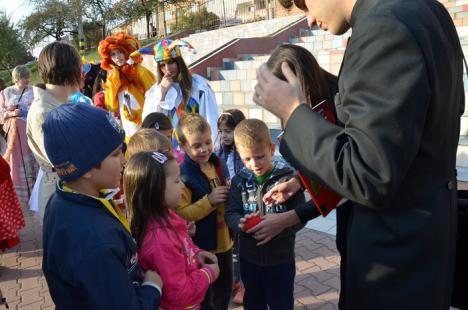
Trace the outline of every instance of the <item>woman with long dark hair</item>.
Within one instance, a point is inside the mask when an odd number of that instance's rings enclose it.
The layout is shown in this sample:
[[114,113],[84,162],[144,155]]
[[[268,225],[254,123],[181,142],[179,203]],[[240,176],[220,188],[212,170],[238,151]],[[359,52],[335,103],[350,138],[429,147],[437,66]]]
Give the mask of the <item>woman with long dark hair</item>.
[[[197,113],[203,116],[210,123],[213,141],[215,140],[217,132],[218,111],[215,96],[206,79],[199,75],[195,74],[191,74],[182,56],[180,46],[187,46],[191,47],[186,41],[165,39],[157,43],[152,49],[148,48],[140,49],[138,53],[154,55],[155,61],[157,62],[156,83],[145,95],[145,103],[143,111],[143,118],[153,112],[162,112],[172,120],[173,128],[177,128],[178,120],[186,113]],[[176,143],[176,138],[172,140]]]

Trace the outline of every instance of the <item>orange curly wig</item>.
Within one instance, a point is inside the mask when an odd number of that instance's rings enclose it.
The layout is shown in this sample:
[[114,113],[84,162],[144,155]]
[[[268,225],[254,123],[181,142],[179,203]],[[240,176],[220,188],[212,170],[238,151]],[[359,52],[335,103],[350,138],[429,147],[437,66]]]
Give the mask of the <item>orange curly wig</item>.
[[[110,54],[112,50],[119,49],[124,52],[126,59],[128,60],[130,54],[140,48],[140,43],[136,38],[124,32],[118,32],[113,35],[107,37],[99,43],[98,51],[102,58],[101,64],[101,68],[106,71],[109,71],[113,68],[109,65],[115,65],[112,60]],[[132,58],[134,65],[126,64],[118,68],[121,75],[121,80],[122,86],[127,87],[131,84],[135,85],[139,88],[143,88],[137,76],[135,65],[141,63],[143,60],[141,54]]]

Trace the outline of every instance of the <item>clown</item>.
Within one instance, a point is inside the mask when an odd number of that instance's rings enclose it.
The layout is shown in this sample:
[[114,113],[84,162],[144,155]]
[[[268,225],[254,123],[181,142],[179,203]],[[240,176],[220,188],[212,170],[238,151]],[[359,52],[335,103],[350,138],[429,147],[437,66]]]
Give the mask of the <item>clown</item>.
[[143,118],[153,112],[162,112],[171,119],[173,127],[177,128],[178,120],[186,113],[198,113],[203,116],[207,120],[211,127],[213,142],[217,134],[217,123],[218,113],[215,95],[206,80],[202,76],[190,73],[185,62],[182,57],[180,47],[183,46],[193,49],[187,41],[164,39],[155,44],[154,48],[143,48],[132,54],[134,55],[147,54],[154,55],[157,65],[157,72],[156,76],[157,82],[145,95],[145,103],[143,111]]
[[137,55],[130,58],[130,54],[137,50],[140,46],[137,39],[123,32],[120,32],[108,37],[99,43],[98,51],[102,58],[101,68],[108,72],[107,81],[103,86],[105,91],[105,104],[107,109],[112,112],[120,111],[122,126],[126,134],[126,140],[138,130],[142,122],[142,116],[144,101],[144,94],[155,82],[154,75],[147,69],[141,65],[142,57]]

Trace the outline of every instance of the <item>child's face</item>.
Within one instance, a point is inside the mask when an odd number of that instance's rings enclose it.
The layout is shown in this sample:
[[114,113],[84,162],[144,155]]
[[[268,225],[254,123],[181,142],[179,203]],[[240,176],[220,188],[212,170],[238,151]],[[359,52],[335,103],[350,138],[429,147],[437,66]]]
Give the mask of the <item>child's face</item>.
[[124,52],[120,49],[115,49],[111,51],[110,56],[115,65],[119,66],[119,67],[124,65],[126,62],[126,57]]
[[228,127],[224,124],[220,124],[218,131],[220,138],[221,144],[224,145],[229,146],[233,144],[234,142],[234,131],[233,129]]
[[213,145],[211,135],[211,131],[207,129],[204,133],[198,132],[194,132],[190,134],[183,132],[186,139],[186,143],[182,145],[182,147],[186,154],[194,161],[200,164],[207,163],[213,150]]
[[158,132],[165,136],[170,140],[168,141],[172,141],[172,139],[173,129],[169,129],[167,130],[158,130]]
[[174,209],[177,207],[181,196],[184,185],[180,178],[180,170],[176,160],[172,160],[166,164],[168,165],[166,172],[167,173],[166,178],[166,182],[165,197],[168,208]]
[[95,185],[96,189],[100,190],[103,189],[116,188],[120,186],[121,174],[122,174],[125,162],[125,158],[122,151],[122,145],[121,145],[116,149],[102,161],[99,168],[94,168],[91,170],[92,174],[92,180]]
[[273,168],[272,159],[274,152],[275,148],[275,144],[268,145],[262,142],[261,144],[251,147],[242,146],[242,145],[237,146],[237,150],[246,168],[257,176],[261,176],[269,172]]

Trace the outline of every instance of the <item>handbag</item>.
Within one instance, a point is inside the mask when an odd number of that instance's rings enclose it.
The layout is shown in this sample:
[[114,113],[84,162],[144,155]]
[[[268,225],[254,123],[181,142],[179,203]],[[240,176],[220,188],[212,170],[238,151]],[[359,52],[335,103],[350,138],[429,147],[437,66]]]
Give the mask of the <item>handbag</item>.
[[[11,126],[9,126],[9,123],[11,123],[6,121],[9,119],[4,119],[2,116],[2,121],[3,121],[0,127],[0,134],[7,142],[8,140],[8,132]],[[19,106],[20,103],[26,89],[27,88],[23,88],[22,92],[20,96],[16,105],[17,106]],[[3,90],[1,95],[4,96],[3,92]],[[5,102],[5,99],[4,100]]]

